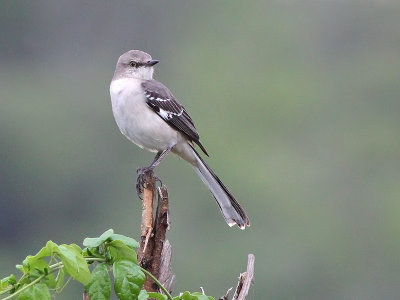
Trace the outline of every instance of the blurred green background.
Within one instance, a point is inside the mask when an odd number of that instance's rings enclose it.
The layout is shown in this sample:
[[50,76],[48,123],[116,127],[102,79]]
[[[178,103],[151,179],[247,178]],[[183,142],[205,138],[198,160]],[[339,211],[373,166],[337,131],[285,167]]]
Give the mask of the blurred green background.
[[[156,78],[166,84],[192,115],[210,157],[206,160],[232,191],[249,214],[253,226],[244,231],[227,227],[211,195],[188,165],[171,154],[156,171],[169,188],[172,224],[168,237],[173,245],[173,270],[177,277],[175,292],[187,289],[195,291],[202,285],[208,294],[219,297],[236,282],[239,272],[244,272],[248,252],[256,255],[255,282],[248,299],[400,299],[400,3],[394,0],[338,1],[197,1],[189,0],[151,1],[1,0],[0,7],[0,277],[17,272],[14,268],[26,255],[36,253],[49,238],[58,243],[81,242],[85,236],[96,236],[109,228],[126,235],[139,237],[141,205],[135,193],[135,169],[151,162],[153,155],[134,146],[120,134],[113,120],[108,90],[118,56],[129,49],[142,49],[161,61],[156,70]],[[73,282],[57,299],[81,299],[81,286]]]

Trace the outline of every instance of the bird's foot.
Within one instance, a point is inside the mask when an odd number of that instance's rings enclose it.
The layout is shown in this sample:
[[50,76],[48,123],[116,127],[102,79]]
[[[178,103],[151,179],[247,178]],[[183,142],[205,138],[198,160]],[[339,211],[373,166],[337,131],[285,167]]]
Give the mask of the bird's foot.
[[[148,172],[152,172],[153,170],[153,168],[147,167],[144,167],[137,169],[137,174],[136,186],[137,194],[140,199],[142,199],[141,195],[142,195],[144,187],[146,175]],[[159,177],[153,174],[154,175],[152,175],[156,182],[158,181],[160,184],[161,186],[162,184],[162,182]]]
[[142,168],[137,169],[137,173],[136,188],[137,194],[140,199],[142,199],[142,195],[144,186],[146,173],[152,170],[148,169],[150,168],[144,167]]

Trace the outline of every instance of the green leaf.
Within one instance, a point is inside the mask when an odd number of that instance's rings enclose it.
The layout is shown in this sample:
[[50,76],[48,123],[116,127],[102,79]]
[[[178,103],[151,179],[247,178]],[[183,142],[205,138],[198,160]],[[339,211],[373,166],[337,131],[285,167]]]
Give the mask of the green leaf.
[[100,258],[104,258],[104,257],[99,251],[99,247],[93,248],[87,248],[87,247],[82,250],[82,254],[84,257],[88,257],[92,256]]
[[[145,290],[141,290],[138,297],[138,300],[147,300],[149,297],[149,295],[147,291]],[[151,298],[158,299],[158,298],[151,297]],[[158,293],[153,293],[156,294]],[[163,297],[162,299],[164,299]]]
[[45,283],[37,283],[22,291],[18,296],[18,300],[50,300],[51,298],[49,290]]
[[[163,300],[167,300],[168,299],[167,296],[164,295],[159,293],[152,292],[148,292],[148,297],[151,299]],[[140,299],[140,294],[139,297]]]
[[191,295],[190,292],[187,291],[185,292],[179,296],[173,298],[173,300],[198,300],[197,297]]
[[207,296],[199,292],[194,292],[196,293],[192,293],[191,296],[196,296],[197,298],[195,299],[202,300],[216,300],[213,297]]
[[46,276],[45,277],[42,282],[46,284],[49,288],[53,289],[56,288],[56,281],[54,275],[50,273]]
[[30,270],[36,269],[42,272],[45,272],[45,269],[49,270],[49,266],[48,263],[42,258],[38,258],[40,259],[36,259],[32,260],[29,264],[30,266]]
[[117,240],[121,241],[128,246],[134,248],[139,248],[139,244],[135,239],[119,234],[112,234],[111,236],[111,240],[113,241]]
[[121,241],[120,240],[116,240],[109,243],[108,244],[108,250],[114,262],[125,260],[131,261],[137,264],[137,255],[135,251],[131,248],[126,245]]
[[12,273],[9,277],[8,275],[8,280],[9,284],[13,285],[17,283],[17,281],[14,275]]
[[86,290],[89,296],[90,300],[103,300],[110,299],[111,289],[111,284],[106,263],[101,263],[94,268],[92,272],[92,276],[91,280],[87,286],[86,285]]
[[45,274],[44,272],[40,270],[35,268],[34,270],[29,271],[28,275],[22,283],[29,283],[34,280],[40,277]]
[[81,247],[76,244],[73,243],[69,245],[69,246],[74,248],[76,251],[77,252],[81,254],[82,254],[82,250]]
[[0,291],[5,290],[9,285],[8,277],[5,278],[0,280]]
[[17,282],[15,277],[12,273],[11,275],[0,280],[0,291],[4,290],[5,289],[10,285],[14,285]]
[[114,232],[113,229],[109,229],[100,236],[101,237],[95,238],[86,238],[84,239],[83,244],[85,247],[89,247],[92,248],[100,246],[102,244],[113,235]]
[[216,300],[212,297],[211,297],[201,294],[203,293],[196,292],[191,294],[190,292],[186,291],[181,295],[173,298],[173,300]]
[[89,248],[87,247],[85,247],[84,249],[83,247],[82,254],[84,257],[91,256],[91,252]]
[[67,245],[63,244],[58,247],[58,255],[61,259],[65,267],[65,271],[71,275],[71,277],[85,285],[89,283],[91,278],[90,272],[86,262],[81,252],[77,250],[75,246],[71,245]]
[[26,273],[28,272],[28,268],[27,270],[23,265],[17,264],[16,267],[17,269],[21,271],[21,272],[25,274]]
[[114,289],[116,294],[120,300],[137,300],[142,286],[145,280],[145,275],[135,263],[131,261],[118,261],[113,264],[114,284]]
[[23,268],[27,270],[30,270],[36,267],[38,267],[40,270],[43,266],[42,262],[44,262],[43,258],[49,256],[51,256],[58,251],[58,245],[51,241],[46,242],[46,246],[41,249],[35,256],[28,255],[24,261],[23,262]]

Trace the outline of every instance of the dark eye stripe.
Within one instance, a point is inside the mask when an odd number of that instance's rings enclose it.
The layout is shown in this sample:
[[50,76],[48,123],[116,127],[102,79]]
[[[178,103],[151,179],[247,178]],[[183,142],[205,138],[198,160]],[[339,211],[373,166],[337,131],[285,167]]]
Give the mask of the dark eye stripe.
[[138,68],[139,67],[145,66],[147,64],[145,63],[133,61],[130,61],[129,64],[130,66]]

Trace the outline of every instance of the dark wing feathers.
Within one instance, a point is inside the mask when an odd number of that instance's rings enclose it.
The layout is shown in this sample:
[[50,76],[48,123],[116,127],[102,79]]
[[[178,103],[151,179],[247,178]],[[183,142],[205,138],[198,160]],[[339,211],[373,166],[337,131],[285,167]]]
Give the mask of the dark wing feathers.
[[193,121],[182,105],[178,103],[173,95],[168,88],[158,81],[152,80],[145,80],[142,84],[147,101],[147,104],[164,120],[170,125],[186,135],[190,141],[195,142],[201,148],[204,153],[208,156],[207,152],[199,140],[199,135],[194,125]]

